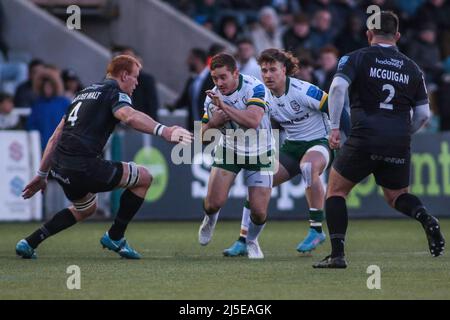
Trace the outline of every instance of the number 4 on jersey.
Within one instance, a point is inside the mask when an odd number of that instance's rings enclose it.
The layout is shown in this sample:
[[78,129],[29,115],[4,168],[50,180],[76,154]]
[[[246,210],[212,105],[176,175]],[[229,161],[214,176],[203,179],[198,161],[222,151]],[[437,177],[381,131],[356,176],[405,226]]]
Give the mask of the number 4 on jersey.
[[71,126],[74,126],[76,121],[77,121],[78,117],[77,115],[80,108],[82,104],[82,102],[79,102],[72,110],[69,115],[68,120],[71,124]]

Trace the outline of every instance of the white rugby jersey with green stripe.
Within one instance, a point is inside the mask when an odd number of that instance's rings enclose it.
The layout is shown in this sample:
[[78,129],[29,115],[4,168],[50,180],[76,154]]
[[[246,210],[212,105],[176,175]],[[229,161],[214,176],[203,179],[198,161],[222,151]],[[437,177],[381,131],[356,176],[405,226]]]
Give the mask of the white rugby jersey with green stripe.
[[299,141],[309,141],[326,137],[329,132],[330,124],[328,116],[326,112],[328,107],[328,94],[310,83],[290,77],[286,77],[286,88],[284,94],[278,97],[271,93],[268,101],[271,118],[278,123],[285,130],[286,140]]
[[[214,86],[213,91],[218,92],[226,104],[239,110],[245,110],[250,105],[260,106],[264,111],[264,115],[258,127],[254,130],[246,128],[233,121],[231,124],[234,130],[228,130],[223,134],[217,147],[225,147],[232,150],[237,154],[243,156],[256,156],[267,152],[272,149],[273,143],[272,131],[268,106],[267,101],[269,91],[262,82],[251,76],[240,74],[238,88],[232,93],[228,95],[222,95],[218,89]],[[213,106],[211,99],[207,97],[204,104],[204,115],[202,119],[203,124],[209,121],[207,109]],[[249,135],[244,139],[235,139],[236,129],[242,129]]]

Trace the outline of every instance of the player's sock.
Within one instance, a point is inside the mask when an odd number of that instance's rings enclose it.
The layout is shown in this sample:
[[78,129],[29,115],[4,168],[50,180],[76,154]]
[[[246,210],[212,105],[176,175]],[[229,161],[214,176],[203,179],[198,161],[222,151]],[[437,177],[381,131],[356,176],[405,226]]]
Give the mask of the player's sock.
[[415,219],[423,224],[428,221],[431,217],[427,212],[426,208],[425,208],[420,199],[416,196],[408,193],[404,193],[397,198],[395,202],[395,208],[406,215]]
[[53,218],[44,224],[38,229],[28,237],[26,239],[29,245],[34,249],[42,242],[47,238],[63,230],[72,226],[77,222],[71,211],[67,208],[66,208],[54,214]]
[[248,200],[246,200],[244,206],[243,210],[241,223],[240,236],[238,240],[244,243],[246,243],[246,240],[248,232],[249,227],[250,213],[251,215],[250,205]]
[[249,223],[249,227],[248,231],[247,238],[248,241],[252,241],[256,240],[264,228],[266,223],[265,220],[262,224],[258,224],[254,223],[250,215]]
[[314,208],[310,208],[309,211],[309,217],[310,227],[315,230],[319,233],[322,233],[322,222],[324,219],[324,215],[323,210],[318,209]]
[[127,226],[139,209],[143,203],[144,199],[136,195],[127,188],[122,194],[120,200],[120,206],[118,212],[114,221],[111,227],[108,232],[109,237],[113,240],[117,241],[123,238]]
[[326,200],[325,206],[326,208],[326,219],[331,241],[332,249],[331,257],[335,257],[344,255],[344,250],[345,236],[347,228],[348,222],[348,217],[346,203],[343,197],[336,196],[332,196]]
[[204,214],[208,216],[210,220],[209,220],[211,224],[216,223],[217,220],[220,212],[220,208],[217,212],[211,212],[206,210],[205,205],[205,201],[207,200],[204,200],[203,203],[203,210]]

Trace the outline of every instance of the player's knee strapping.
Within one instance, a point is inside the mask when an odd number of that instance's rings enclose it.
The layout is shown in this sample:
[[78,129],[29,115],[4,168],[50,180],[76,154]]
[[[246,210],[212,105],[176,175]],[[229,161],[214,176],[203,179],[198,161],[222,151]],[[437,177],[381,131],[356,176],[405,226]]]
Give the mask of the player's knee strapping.
[[126,184],[125,183],[124,188],[132,188],[137,185],[137,184],[139,181],[139,167],[133,162],[129,162],[128,165],[128,176]]
[[306,186],[306,188],[310,187],[312,184],[312,166],[310,162],[306,162],[301,164],[300,167],[302,175],[302,178]]
[[77,211],[85,211],[91,208],[95,205],[96,205],[97,197],[97,195],[95,194],[86,201],[82,202],[75,202],[73,203],[74,207]]
[[[301,175],[302,173],[302,178],[307,188],[311,186],[313,181],[313,176],[312,163],[310,162],[305,162],[300,165]],[[316,145],[310,148],[309,148],[307,152],[314,151],[318,152],[322,154],[325,160],[325,168],[327,167],[330,160],[330,155],[328,150],[325,146],[321,145]]]

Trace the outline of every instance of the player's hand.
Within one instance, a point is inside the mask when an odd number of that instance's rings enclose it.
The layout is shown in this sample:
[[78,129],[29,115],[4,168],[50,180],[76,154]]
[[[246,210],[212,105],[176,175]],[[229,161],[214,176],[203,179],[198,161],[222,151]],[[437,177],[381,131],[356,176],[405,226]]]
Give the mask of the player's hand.
[[339,149],[340,147],[340,140],[341,142],[340,135],[340,130],[338,129],[332,129],[329,138],[329,142],[331,149]]
[[211,90],[204,91],[212,101],[214,105],[215,105],[219,108],[222,109],[223,104],[222,100],[220,96],[217,92],[215,92],[212,90]]
[[41,176],[37,176],[33,178],[33,179],[24,189],[22,192],[22,196],[25,200],[30,198],[39,191],[44,192],[46,188],[47,184],[47,178],[39,177]]
[[170,126],[172,127],[167,127],[163,129],[162,137],[167,141],[173,143],[180,143],[184,145],[188,145],[188,144],[192,143],[193,137],[192,133],[185,129],[181,127],[177,126]]

